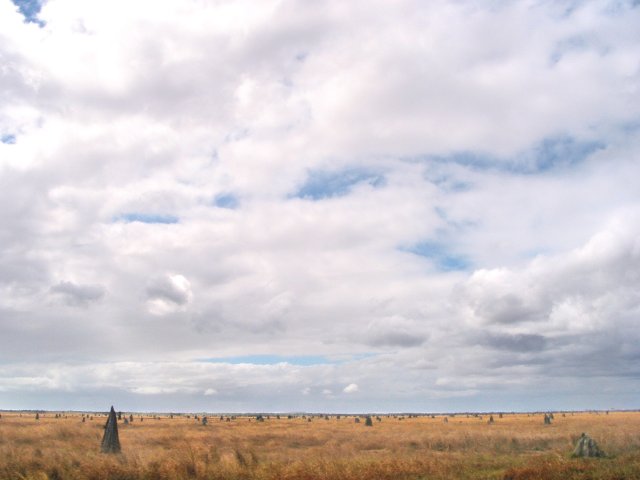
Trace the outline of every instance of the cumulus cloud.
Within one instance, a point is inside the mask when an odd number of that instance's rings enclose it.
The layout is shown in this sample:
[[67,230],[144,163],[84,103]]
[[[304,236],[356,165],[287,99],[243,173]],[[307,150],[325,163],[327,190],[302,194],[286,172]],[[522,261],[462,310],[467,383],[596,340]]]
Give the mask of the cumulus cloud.
[[423,327],[416,322],[412,322],[400,317],[396,317],[376,319],[367,326],[367,333],[364,339],[365,343],[373,347],[413,347],[418,346],[424,343],[427,337],[425,333],[419,330]]
[[[593,403],[583,407],[636,407],[628,392],[637,386],[640,205],[638,193],[638,63],[640,8],[632,2],[575,2],[571,5],[531,1],[483,6],[471,1],[321,2],[282,1],[209,3],[187,0],[152,2],[50,0],[37,12],[21,12],[10,0],[0,0],[0,203],[0,398],[5,406],[46,408],[52,391],[60,392],[61,409],[76,401],[99,402],[105,389],[132,408],[256,410],[292,408],[323,410],[329,398],[336,411],[544,408],[542,394],[551,408],[573,408],[586,397]],[[201,359],[246,357],[323,359],[305,364],[214,364]],[[367,395],[334,395],[354,387]],[[594,392],[593,378],[607,387]]]
[[359,391],[359,388],[357,384],[353,383],[352,383],[348,385],[343,389],[344,394],[345,393],[349,393],[347,394],[355,393]]
[[147,287],[146,291],[148,308],[151,313],[161,315],[180,310],[185,309],[191,301],[193,296],[190,283],[184,276],[167,274],[152,280]]
[[488,335],[485,341],[487,345],[497,349],[504,349],[519,352],[538,351],[543,349],[547,343],[546,339],[543,335],[529,334],[495,334],[493,335]]
[[105,294],[105,288],[99,285],[79,285],[73,282],[67,281],[63,281],[51,287],[50,292],[63,298],[67,304],[77,306],[85,306],[92,302],[100,300]]

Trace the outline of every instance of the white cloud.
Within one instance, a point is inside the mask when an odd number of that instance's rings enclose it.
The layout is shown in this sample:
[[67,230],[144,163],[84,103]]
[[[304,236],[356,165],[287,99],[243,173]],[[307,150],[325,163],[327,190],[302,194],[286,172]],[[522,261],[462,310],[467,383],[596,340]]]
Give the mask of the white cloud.
[[156,315],[165,315],[177,311],[186,309],[191,302],[193,297],[190,283],[183,275],[172,275],[168,274],[154,279],[148,286],[146,290],[146,294],[148,298],[147,303],[149,312]]
[[[480,6],[475,2],[265,2],[232,1],[206,5],[196,1],[137,2],[47,1],[39,15],[45,26],[25,22],[10,0],[0,0],[0,91],[0,203],[0,357],[4,404],[22,408],[25,401],[41,408],[47,389],[94,393],[107,386],[132,405],[179,406],[257,410],[280,405],[321,410],[330,392],[339,392],[355,378],[366,395],[342,395],[337,410],[380,409],[478,408],[498,398],[511,408],[528,405],[533,391],[567,407],[576,398],[630,407],[628,393],[637,354],[639,196],[638,67],[640,8],[629,3],[582,2],[568,11],[558,3],[533,1]],[[305,356],[300,365],[212,364],[195,360],[250,355]],[[592,390],[588,376],[607,376],[608,397]],[[296,195],[311,183],[315,195]],[[206,398],[213,383],[217,396]],[[90,380],[95,373],[105,387]]]
[[343,390],[344,393],[349,393],[347,394],[354,393],[355,393],[359,391],[359,388],[357,384],[353,383],[347,385]]
[[52,294],[62,296],[67,304],[82,306],[92,302],[100,300],[105,294],[104,288],[99,285],[79,285],[69,281],[62,281],[50,288]]

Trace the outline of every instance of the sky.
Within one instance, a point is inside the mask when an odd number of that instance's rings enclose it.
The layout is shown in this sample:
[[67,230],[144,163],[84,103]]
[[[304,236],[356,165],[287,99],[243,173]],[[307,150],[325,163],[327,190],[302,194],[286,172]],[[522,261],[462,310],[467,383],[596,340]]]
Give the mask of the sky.
[[425,412],[640,408],[640,5],[638,1],[376,0],[162,0],[0,0],[0,409],[48,409],[222,412]]

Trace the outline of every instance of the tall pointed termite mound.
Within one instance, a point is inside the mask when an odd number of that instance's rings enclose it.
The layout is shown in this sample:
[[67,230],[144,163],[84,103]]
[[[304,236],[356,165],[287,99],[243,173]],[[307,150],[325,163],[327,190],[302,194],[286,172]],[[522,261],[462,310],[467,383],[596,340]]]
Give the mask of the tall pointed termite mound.
[[116,413],[112,405],[105,428],[104,434],[101,445],[101,451],[104,453],[119,453],[121,450],[118,433]]

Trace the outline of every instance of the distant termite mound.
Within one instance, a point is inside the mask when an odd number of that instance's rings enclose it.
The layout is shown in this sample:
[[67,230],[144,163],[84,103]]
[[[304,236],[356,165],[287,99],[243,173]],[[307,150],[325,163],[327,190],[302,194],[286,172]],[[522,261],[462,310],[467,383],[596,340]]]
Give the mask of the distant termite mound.
[[599,448],[597,444],[588,434],[582,433],[577,443],[572,455],[574,457],[586,458],[587,457],[604,457],[605,453]]

